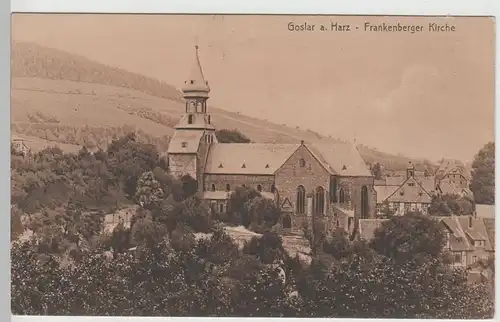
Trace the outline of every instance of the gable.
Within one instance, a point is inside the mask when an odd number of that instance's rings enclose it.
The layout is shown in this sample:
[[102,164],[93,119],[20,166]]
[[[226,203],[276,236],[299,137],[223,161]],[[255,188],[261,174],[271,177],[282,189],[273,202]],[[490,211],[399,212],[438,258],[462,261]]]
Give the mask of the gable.
[[329,171],[321,161],[308,149],[307,149],[305,145],[300,145],[286,160],[277,170],[276,173],[286,173],[283,175],[294,176],[303,175],[320,174],[324,174],[325,176],[329,176]]
[[428,203],[430,203],[432,199],[428,192],[426,192],[419,182],[413,178],[408,178],[405,182],[394,191],[387,199],[391,202]]

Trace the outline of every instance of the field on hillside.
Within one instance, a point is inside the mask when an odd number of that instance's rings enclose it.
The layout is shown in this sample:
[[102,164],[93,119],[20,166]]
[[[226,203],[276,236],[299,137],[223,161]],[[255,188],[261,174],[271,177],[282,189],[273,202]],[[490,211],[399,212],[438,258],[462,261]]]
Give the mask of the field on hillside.
[[[160,150],[166,150],[175,125],[184,109],[181,93],[171,85],[147,77],[104,65],[73,54],[28,43],[15,43],[12,48],[12,91],[11,118],[13,134],[42,139],[46,141],[91,147],[105,147],[111,139],[129,131],[137,131],[144,142],[158,145]],[[324,137],[310,129],[294,128],[256,119],[209,106],[214,125],[219,129],[238,129],[254,142],[277,143],[296,143],[302,140],[313,142],[320,140],[336,142],[335,138]],[[410,160],[421,170],[425,169],[422,161],[389,154],[366,147],[360,146],[360,152],[366,162],[371,164],[379,162],[392,170],[404,170]]]

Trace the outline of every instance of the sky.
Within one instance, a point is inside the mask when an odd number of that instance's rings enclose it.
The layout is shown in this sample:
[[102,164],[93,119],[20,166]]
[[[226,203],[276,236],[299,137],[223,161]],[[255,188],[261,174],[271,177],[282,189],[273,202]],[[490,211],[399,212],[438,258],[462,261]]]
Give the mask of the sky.
[[[81,14],[65,15],[43,14],[15,14],[12,19],[12,40],[27,41],[81,55],[93,60],[156,78],[180,88],[191,70],[194,45],[198,44],[204,74],[212,89],[209,103],[216,107],[281,124],[306,128],[328,135],[374,147],[382,151],[414,157],[423,157],[435,161],[444,157],[470,161],[484,144],[494,140],[494,19],[486,17],[443,18],[352,16],[322,16],[118,15]],[[406,32],[368,32],[364,30],[365,21],[371,24],[386,24],[422,25],[425,30],[413,34]],[[320,24],[330,27],[331,22],[351,26],[350,32],[318,31]],[[455,32],[429,32],[428,23],[454,25]],[[316,24],[315,31],[288,31],[289,22],[297,24]]]

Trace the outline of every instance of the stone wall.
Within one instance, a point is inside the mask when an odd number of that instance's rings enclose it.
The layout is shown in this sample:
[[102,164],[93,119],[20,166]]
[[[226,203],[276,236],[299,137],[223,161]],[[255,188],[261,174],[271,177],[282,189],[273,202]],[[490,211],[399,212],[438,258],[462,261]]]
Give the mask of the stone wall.
[[215,186],[215,190],[220,191],[226,191],[226,185],[229,184],[231,189],[229,190],[234,191],[236,187],[242,186],[244,185],[249,188],[253,188],[257,190],[257,186],[260,184],[262,187],[262,192],[271,192],[271,188],[274,182],[274,176],[270,175],[251,175],[225,174],[204,174],[204,191],[210,191],[213,183]]
[[368,190],[368,218],[374,218],[376,211],[376,193],[374,189],[374,177],[339,177],[338,182],[339,189],[342,188],[344,189],[345,197],[345,202],[342,207],[350,210],[354,210],[355,218],[361,218],[361,190],[363,186],[366,186]]
[[174,176],[175,178],[179,178],[186,174],[188,174],[195,179],[197,179],[197,154],[168,154],[169,164],[169,168],[170,174]]
[[[296,209],[297,187],[300,185],[305,186],[306,194],[311,193],[319,186],[323,187],[325,194],[325,212],[328,212],[329,198],[329,183],[330,175],[322,165],[304,146],[300,146],[297,150],[282,166],[276,173],[276,187],[280,195],[281,202],[284,202],[286,198],[289,200],[295,213]],[[301,158],[305,160],[305,166],[301,167],[300,162]]]

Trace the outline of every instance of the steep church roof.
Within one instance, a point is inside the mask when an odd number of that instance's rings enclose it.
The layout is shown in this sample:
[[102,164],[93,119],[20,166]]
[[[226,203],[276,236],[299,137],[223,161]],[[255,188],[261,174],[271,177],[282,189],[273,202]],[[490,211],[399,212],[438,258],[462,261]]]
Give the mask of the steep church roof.
[[295,152],[300,145],[298,144],[274,144],[252,143],[218,143],[211,145],[205,169],[205,173],[214,174],[243,174],[266,175],[273,175],[278,168]]
[[203,131],[176,130],[173,135],[170,141],[167,153],[173,154],[178,153],[197,153],[200,141],[203,135]]
[[182,89],[185,95],[194,92],[204,92],[208,93],[210,91],[210,87],[208,86],[208,82],[206,81],[204,76],[199,58],[198,51],[198,46],[195,46],[195,53],[192,65],[192,69],[189,78],[185,81],[185,85]]
[[343,176],[373,176],[362,158],[359,152],[354,145],[350,143],[334,142],[322,142],[318,141],[310,144],[306,144],[306,146],[327,169],[331,174],[335,174]]

